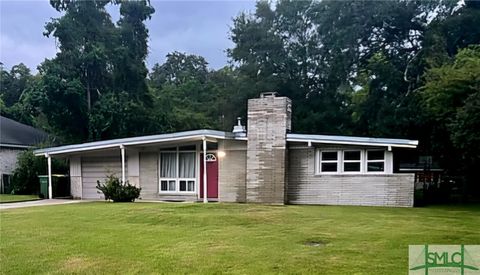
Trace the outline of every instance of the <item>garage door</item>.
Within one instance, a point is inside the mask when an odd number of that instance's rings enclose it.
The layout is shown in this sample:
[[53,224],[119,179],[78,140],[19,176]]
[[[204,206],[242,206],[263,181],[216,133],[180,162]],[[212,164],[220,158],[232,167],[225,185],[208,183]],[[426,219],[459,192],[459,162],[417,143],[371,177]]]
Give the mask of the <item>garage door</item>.
[[82,190],[82,198],[87,199],[104,199],[103,194],[96,189],[97,181],[99,181],[103,183],[107,175],[114,174],[121,179],[122,172],[121,171],[121,161],[120,156],[112,156],[110,157],[92,157],[82,158],[82,179],[83,183]]

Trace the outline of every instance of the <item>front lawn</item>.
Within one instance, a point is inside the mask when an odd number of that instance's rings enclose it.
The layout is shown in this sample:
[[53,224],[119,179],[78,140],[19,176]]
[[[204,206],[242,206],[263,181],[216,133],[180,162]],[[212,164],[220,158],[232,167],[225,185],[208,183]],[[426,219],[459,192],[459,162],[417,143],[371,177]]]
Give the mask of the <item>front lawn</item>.
[[27,201],[36,200],[40,199],[38,195],[18,195],[4,194],[0,194],[0,203],[9,203],[14,202]]
[[[394,208],[326,206],[270,206],[239,204],[215,204],[115,203],[95,202],[56,206],[36,207],[0,211],[0,272],[8,274],[27,274],[45,272],[57,274],[72,273],[112,273],[123,274],[178,273],[223,273],[252,274],[275,273],[369,274],[406,274],[408,266],[408,244],[480,244],[480,206],[449,206],[422,208]],[[312,242],[320,244],[314,246],[304,245]]]

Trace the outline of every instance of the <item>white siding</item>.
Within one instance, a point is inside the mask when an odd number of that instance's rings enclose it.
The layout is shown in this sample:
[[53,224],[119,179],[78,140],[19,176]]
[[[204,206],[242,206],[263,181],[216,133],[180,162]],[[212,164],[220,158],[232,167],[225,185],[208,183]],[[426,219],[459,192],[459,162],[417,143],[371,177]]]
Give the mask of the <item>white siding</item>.
[[77,177],[81,176],[81,161],[80,157],[72,157],[69,159],[70,165],[70,176],[73,177]]

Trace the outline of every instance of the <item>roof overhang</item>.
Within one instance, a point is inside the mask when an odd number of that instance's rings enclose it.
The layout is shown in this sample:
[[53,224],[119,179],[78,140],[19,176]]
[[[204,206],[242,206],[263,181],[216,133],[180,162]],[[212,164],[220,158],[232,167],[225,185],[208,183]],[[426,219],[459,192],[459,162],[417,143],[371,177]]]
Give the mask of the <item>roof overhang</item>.
[[406,148],[415,148],[419,145],[417,140],[400,139],[382,138],[356,137],[350,136],[342,136],[320,135],[296,134],[287,134],[287,142],[304,142],[310,145],[313,144],[333,144],[346,145],[369,146],[375,146],[391,148],[393,147]]
[[29,149],[35,147],[30,145],[26,145],[10,144],[0,143],[0,147],[6,148],[23,149]]
[[118,148],[122,146],[133,146],[172,142],[183,142],[201,140],[206,139],[207,141],[214,142],[219,139],[233,139],[234,137],[230,133],[212,130],[197,130],[193,131],[189,131],[166,134],[147,136],[117,139],[70,145],[39,149],[34,151],[35,156],[50,155],[55,155],[76,153]]
[[[233,133],[213,130],[197,130],[193,131],[189,131],[147,136],[117,139],[54,147],[35,150],[34,152],[35,156],[68,154],[117,148],[124,146],[148,145],[165,143],[194,141],[206,139],[207,141],[214,142],[220,139],[230,139],[246,141],[249,137],[236,137]],[[287,142],[304,142],[309,145],[316,144],[333,144],[346,145],[369,146],[386,147],[390,149],[393,147],[408,148],[415,148],[419,145],[417,140],[398,139],[343,136],[318,135],[298,134],[288,133],[286,138]]]

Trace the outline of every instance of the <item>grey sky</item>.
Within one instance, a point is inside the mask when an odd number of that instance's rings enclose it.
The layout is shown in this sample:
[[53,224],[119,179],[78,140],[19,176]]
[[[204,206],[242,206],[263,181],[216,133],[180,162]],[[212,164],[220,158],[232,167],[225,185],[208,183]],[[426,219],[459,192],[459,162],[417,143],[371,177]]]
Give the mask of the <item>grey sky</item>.
[[[156,11],[151,20],[147,22],[150,33],[149,45],[150,53],[147,59],[148,67],[152,67],[154,63],[163,62],[167,53],[174,51],[179,51],[201,55],[206,58],[212,68],[220,68],[227,64],[227,58],[225,50],[233,45],[229,38],[229,28],[232,24],[232,18],[236,16],[243,11],[253,10],[255,3],[251,1],[158,1],[153,0],[152,4]],[[33,70],[46,58],[53,58],[56,52],[55,39],[43,37],[44,25],[49,19],[61,16],[49,4],[48,0],[15,1],[10,0],[0,0],[0,60],[7,68],[22,62]],[[116,9],[111,9],[113,19],[117,21],[118,15]]]

